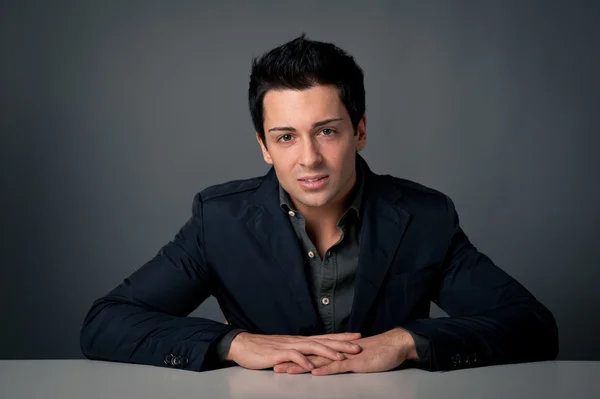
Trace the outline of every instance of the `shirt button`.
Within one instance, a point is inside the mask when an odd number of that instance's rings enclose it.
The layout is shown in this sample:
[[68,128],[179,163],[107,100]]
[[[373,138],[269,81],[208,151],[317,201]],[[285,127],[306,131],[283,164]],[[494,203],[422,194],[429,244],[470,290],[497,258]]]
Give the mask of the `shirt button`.
[[329,303],[329,298],[325,297],[323,297],[321,301],[323,305],[328,305]]
[[291,217],[294,217],[295,216],[295,212],[290,210],[288,213]]
[[331,257],[331,252],[329,251],[328,250],[326,254],[328,258],[330,255]]
[[309,253],[308,251],[308,255],[310,258],[314,258],[315,256],[314,252],[310,251]]

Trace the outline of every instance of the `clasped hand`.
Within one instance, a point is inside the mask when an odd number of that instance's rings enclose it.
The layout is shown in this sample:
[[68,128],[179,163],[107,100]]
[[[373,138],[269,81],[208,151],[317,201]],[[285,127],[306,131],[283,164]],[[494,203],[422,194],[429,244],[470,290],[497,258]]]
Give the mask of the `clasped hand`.
[[387,371],[395,368],[410,358],[416,358],[415,343],[409,333],[401,329],[395,329],[372,337],[362,338],[360,333],[347,333],[322,335],[306,337],[298,336],[264,335],[245,333],[239,333],[232,342],[227,360],[231,360],[243,367],[250,369],[260,369],[273,368],[275,372],[280,373],[297,374],[311,372],[315,375],[323,375],[350,372],[365,373]]

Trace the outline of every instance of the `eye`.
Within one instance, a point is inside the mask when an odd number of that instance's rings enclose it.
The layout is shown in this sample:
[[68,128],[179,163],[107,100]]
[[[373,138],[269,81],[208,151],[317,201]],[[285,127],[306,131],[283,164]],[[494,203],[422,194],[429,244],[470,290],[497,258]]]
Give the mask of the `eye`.
[[292,139],[292,135],[288,134],[286,134],[281,136],[276,140],[279,142],[288,142]]
[[321,130],[321,133],[326,136],[329,136],[335,133],[335,130],[334,130],[330,128],[326,128]]

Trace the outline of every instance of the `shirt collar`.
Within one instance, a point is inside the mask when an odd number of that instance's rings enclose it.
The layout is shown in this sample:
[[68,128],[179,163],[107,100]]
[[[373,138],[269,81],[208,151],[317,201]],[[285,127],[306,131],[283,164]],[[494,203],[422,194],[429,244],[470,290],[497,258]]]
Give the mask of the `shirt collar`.
[[[357,161],[356,166],[357,178],[356,183],[352,191],[352,196],[348,208],[344,213],[344,217],[350,210],[353,210],[360,221],[360,213],[364,191],[365,179],[365,174],[362,165]],[[293,209],[290,198],[288,194],[280,184],[279,186],[279,200],[281,208],[287,213],[291,210],[299,214],[298,210]]]

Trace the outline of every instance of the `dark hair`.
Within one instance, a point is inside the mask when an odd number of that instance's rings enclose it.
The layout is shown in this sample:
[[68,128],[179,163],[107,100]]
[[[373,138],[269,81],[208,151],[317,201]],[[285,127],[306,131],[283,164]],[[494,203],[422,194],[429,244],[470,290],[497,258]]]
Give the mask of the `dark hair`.
[[255,129],[265,145],[264,117],[263,100],[267,91],[275,89],[288,89],[303,90],[319,85],[335,85],[339,91],[340,99],[346,108],[355,131],[360,120],[365,112],[365,95],[363,71],[349,54],[331,43],[320,42],[306,39],[304,32],[301,36],[269,51],[258,58],[253,58],[248,95],[250,112]]

